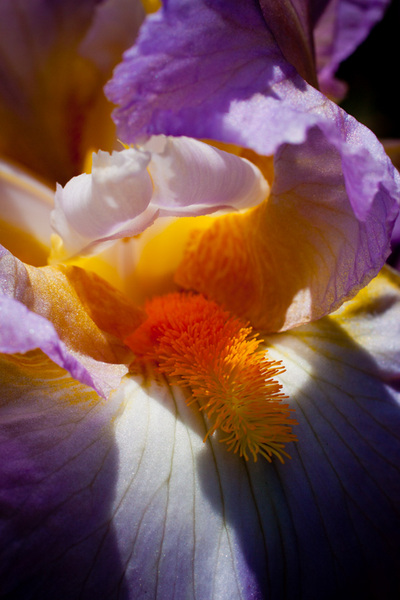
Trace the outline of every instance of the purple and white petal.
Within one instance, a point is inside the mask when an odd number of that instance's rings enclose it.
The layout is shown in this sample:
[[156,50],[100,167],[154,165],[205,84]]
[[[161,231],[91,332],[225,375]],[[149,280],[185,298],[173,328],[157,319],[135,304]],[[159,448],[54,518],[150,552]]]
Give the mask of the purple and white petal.
[[45,318],[30,311],[25,305],[11,297],[0,295],[0,352],[6,354],[25,353],[39,348],[53,361],[71,374],[74,379],[91,387],[104,396],[119,384],[120,378],[125,373],[121,372],[119,378],[116,372],[113,378],[109,372],[105,382],[103,377],[96,377],[94,373],[90,373],[81,362],[68,351],[65,345],[60,339],[53,325]]
[[7,519],[2,525],[1,582],[6,593],[34,599],[101,598],[124,596],[127,600],[152,597],[186,600],[192,598],[219,600],[266,598],[294,600],[354,598],[358,595],[371,599],[396,598],[399,584],[399,512],[400,400],[398,391],[400,298],[398,278],[386,275],[337,313],[312,325],[265,339],[271,356],[283,361],[287,370],[280,378],[296,412],[298,442],[286,446],[293,459],[282,463],[246,462],[227,452],[216,436],[202,443],[207,427],[201,415],[186,405],[182,392],[162,384],[143,387],[141,378],[125,378],[119,390],[105,403],[46,363],[30,377],[36,359],[0,363],[7,373],[0,415],[1,448],[7,459],[0,464],[0,495]]
[[187,135],[199,138],[215,139],[249,148],[262,155],[273,155],[283,143],[300,144],[304,142],[311,127],[317,126],[328,140],[341,154],[349,199],[358,217],[364,217],[380,187],[399,193],[390,163],[374,135],[301,79],[282,56],[273,36],[269,34],[259,10],[241,1],[226,15],[218,5],[188,1],[183,8],[178,2],[170,2],[163,10],[147,19],[135,46],[125,53],[124,61],[117,67],[107,89],[109,98],[120,107],[114,112],[120,135],[125,142],[135,142],[152,134]]

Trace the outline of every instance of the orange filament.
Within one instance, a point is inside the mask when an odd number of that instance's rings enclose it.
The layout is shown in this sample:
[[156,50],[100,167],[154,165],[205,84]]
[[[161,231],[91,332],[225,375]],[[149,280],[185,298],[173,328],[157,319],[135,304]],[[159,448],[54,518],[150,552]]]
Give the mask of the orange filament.
[[287,397],[280,391],[282,387],[273,377],[285,370],[279,361],[267,360],[265,351],[257,349],[261,342],[250,326],[233,316],[214,302],[207,300],[204,296],[186,293],[173,293],[150,300],[145,307],[147,318],[124,342],[135,352],[137,365],[151,364],[157,372],[175,379],[177,383],[192,390],[188,405],[196,402],[212,424],[203,441],[218,429],[227,435],[220,440],[226,443],[229,449],[248,460],[250,453],[256,462],[259,453],[269,461],[274,454],[283,463],[283,455],[290,457],[283,449],[286,443],[297,440],[291,428],[297,422],[290,418],[291,409],[281,401]]

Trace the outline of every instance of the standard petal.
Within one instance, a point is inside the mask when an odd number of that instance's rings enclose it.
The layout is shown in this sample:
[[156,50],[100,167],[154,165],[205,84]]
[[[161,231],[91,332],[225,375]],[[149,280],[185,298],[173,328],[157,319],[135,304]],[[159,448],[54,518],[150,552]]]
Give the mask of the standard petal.
[[77,267],[52,267],[36,268],[25,265],[3,249],[0,264],[0,279],[2,298],[2,309],[0,313],[2,324],[2,353],[25,352],[34,348],[41,348],[49,357],[79,380],[93,387],[102,395],[106,395],[119,384],[121,377],[126,373],[129,356],[120,340],[140,322],[141,314],[122,294],[118,293],[98,277]]
[[[123,50],[133,43],[143,15],[139,1],[115,0],[67,0],[63,2],[46,2],[42,0],[3,0],[0,7],[0,88],[0,149],[1,153],[23,164],[53,182],[64,182],[81,170],[87,151],[96,147],[113,148],[115,131],[108,123],[110,108],[102,93],[102,87],[111,74],[112,68],[120,59]],[[100,35],[102,51],[98,51]]]
[[374,135],[301,79],[283,58],[272,35],[268,34],[260,11],[241,0],[233,10],[221,8],[221,4],[211,7],[202,2],[186,2],[184,9],[178,2],[169,2],[165,9],[147,19],[137,44],[125,54],[123,63],[116,68],[113,79],[107,86],[109,98],[120,106],[114,113],[123,141],[132,142],[155,133],[214,139],[247,147],[261,155],[272,156],[283,143],[301,144],[306,141],[309,129],[316,126],[341,155],[346,186],[350,201],[358,217],[364,218],[380,187],[398,194],[398,182],[394,183],[393,169]]
[[331,0],[327,5],[320,18],[314,31],[315,50],[319,84],[323,92],[338,99],[344,95],[345,90],[343,84],[335,80],[334,76],[341,62],[348,57],[367,36],[375,24],[382,19],[386,8],[390,5],[390,0]]
[[268,185],[257,167],[245,159],[228,153],[196,140],[185,138],[173,139],[161,137],[151,138],[144,148],[131,148],[109,154],[101,151],[93,155],[92,173],[78,176],[69,181],[64,188],[58,185],[55,200],[55,209],[52,215],[52,223],[55,231],[61,237],[62,245],[60,256],[53,257],[62,259],[80,254],[92,253],[99,250],[99,245],[110,241],[140,234],[159,217],[174,216],[196,216],[226,208],[237,210],[258,204],[268,195]]
[[[8,458],[0,467],[1,495],[8,519],[3,534],[2,585],[12,598],[25,593],[33,600],[56,597],[106,598],[120,596],[130,600],[146,597],[179,600],[194,598],[217,600],[268,598],[272,600],[349,599],[396,600],[399,588],[400,414],[397,367],[389,366],[391,356],[399,357],[400,290],[398,278],[391,275],[372,283],[363,295],[348,303],[342,312],[286,334],[276,335],[266,339],[270,355],[284,361],[287,372],[280,377],[296,411],[298,442],[287,448],[293,458],[285,463],[246,462],[227,452],[216,436],[202,443],[207,428],[200,414],[188,406],[179,390],[129,377],[106,404],[50,372],[30,380],[29,366],[14,358],[13,369],[6,363],[5,403],[0,414],[2,446]],[[21,387],[21,367],[26,371],[26,388]],[[382,325],[389,336],[379,338]],[[37,551],[42,548],[52,549],[50,554]]]

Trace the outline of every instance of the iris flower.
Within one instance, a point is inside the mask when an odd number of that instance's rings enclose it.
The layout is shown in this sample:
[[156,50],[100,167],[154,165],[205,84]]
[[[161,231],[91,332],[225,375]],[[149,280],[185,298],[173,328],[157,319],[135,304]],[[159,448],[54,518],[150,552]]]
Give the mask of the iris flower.
[[[386,3],[341,1],[325,4],[323,16],[314,14],[311,2],[284,2],[279,15],[274,2],[168,1],[162,10],[149,17],[106,88],[109,98],[119,105],[115,117],[124,148],[112,151],[112,135],[100,140],[109,107],[99,98],[102,117],[92,129],[97,94],[122,48],[113,44],[124,25],[134,4],[114,1],[14,2],[2,0],[2,72],[1,117],[4,154],[58,185],[56,192],[14,164],[1,162],[1,217],[3,249],[0,260],[1,441],[0,486],[1,509],[0,598],[37,598],[280,599],[397,598],[399,593],[400,307],[399,276],[384,266],[399,202],[399,177],[375,136],[317,90],[317,70],[310,40],[323,30],[332,34],[319,70],[332,90],[335,65],[352,47],[347,35],[352,28],[361,40]],[[268,360],[265,385],[279,404],[289,406],[290,432],[276,457],[222,441],[227,433],[215,427],[204,395],[227,378],[225,356],[244,356],[232,342],[246,328],[257,366]],[[242,382],[254,366],[252,358],[228,372]],[[87,150],[104,146],[94,154],[91,172],[81,173]],[[188,299],[190,317],[206,314],[191,330],[182,307]],[[72,75],[55,77],[62,65],[73,65]],[[265,407],[257,402],[253,425]],[[347,19],[356,10],[360,20]],[[199,358],[207,345],[205,364]]]

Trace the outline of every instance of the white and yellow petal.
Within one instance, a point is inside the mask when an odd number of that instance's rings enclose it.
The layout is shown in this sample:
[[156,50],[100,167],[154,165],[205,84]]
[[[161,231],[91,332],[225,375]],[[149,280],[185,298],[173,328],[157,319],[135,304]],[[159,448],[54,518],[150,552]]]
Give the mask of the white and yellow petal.
[[[35,590],[37,597],[51,598],[57,586],[58,598],[123,595],[134,598],[148,596],[181,600],[192,598],[223,600],[260,597],[299,599],[349,599],[360,593],[369,598],[395,598],[398,587],[399,485],[400,428],[399,397],[396,383],[388,372],[389,356],[398,355],[400,295],[398,277],[384,275],[368,287],[365,294],[346,304],[343,310],[314,324],[264,339],[270,355],[283,360],[287,371],[279,377],[296,411],[298,442],[290,446],[291,459],[284,463],[246,462],[225,449],[217,434],[202,442],[207,429],[201,413],[188,406],[181,390],[140,377],[126,377],[118,391],[105,402],[83,387],[79,393],[72,381],[59,385],[61,374],[46,367],[43,376],[29,377],[36,359],[6,358],[7,381],[0,420],[2,447],[9,459],[0,466],[2,498],[8,517],[2,540],[9,540],[2,583],[8,594]],[[380,330],[390,326],[391,337],[379,338]],[[72,570],[74,574],[59,588],[63,574]],[[52,548],[51,559],[38,548]],[[79,402],[68,401],[70,391]]]

